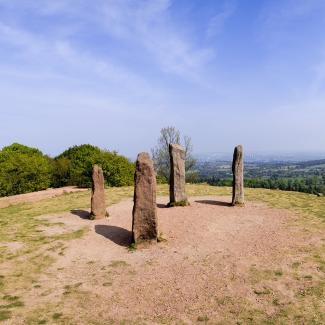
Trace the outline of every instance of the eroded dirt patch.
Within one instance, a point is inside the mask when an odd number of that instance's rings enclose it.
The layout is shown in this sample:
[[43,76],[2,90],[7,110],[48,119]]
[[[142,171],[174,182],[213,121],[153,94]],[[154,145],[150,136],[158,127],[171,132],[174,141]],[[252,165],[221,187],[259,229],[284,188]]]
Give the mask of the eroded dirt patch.
[[139,249],[131,252],[127,249],[131,242],[132,200],[126,200],[109,208],[110,218],[92,221],[87,219],[88,210],[75,210],[70,213],[46,217],[49,221],[62,223],[66,229],[79,229],[89,225],[90,231],[82,238],[69,242],[63,254],[57,256],[57,261],[40,279],[24,300],[34,302],[26,305],[31,314],[49,314],[48,310],[62,314],[61,320],[74,324],[105,323],[125,321],[132,323],[161,324],[223,322],[233,324],[234,320],[259,323],[259,317],[278,317],[278,313],[298,301],[297,294],[301,288],[308,288],[308,276],[314,276],[306,272],[306,283],[292,280],[293,265],[304,258],[304,250],[312,240],[312,235],[294,226],[299,217],[290,211],[270,208],[261,203],[249,203],[243,208],[230,206],[226,197],[192,197],[189,207],[166,208],[167,198],[159,198],[158,203],[159,228],[163,241],[146,249]]
[[0,198],[0,208],[4,208],[12,204],[14,204],[26,202],[34,202],[53,197],[75,192],[87,191],[89,189],[76,188],[78,187],[70,186],[66,186],[68,187],[56,188],[51,188],[41,191],[34,192],[30,193],[16,195],[5,197]]
[[19,250],[23,248],[24,246],[24,244],[20,242],[2,242],[4,243],[0,243],[0,247],[3,247],[7,249],[12,253],[14,253]]

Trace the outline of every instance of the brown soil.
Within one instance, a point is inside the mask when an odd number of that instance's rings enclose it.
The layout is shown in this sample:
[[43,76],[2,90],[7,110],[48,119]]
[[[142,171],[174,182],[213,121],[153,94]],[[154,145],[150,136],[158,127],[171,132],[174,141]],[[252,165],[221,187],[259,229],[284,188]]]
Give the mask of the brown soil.
[[[63,256],[57,256],[57,262],[41,277],[39,284],[42,289],[33,289],[30,293],[31,308],[43,304],[64,301],[63,314],[68,315],[78,324],[88,324],[90,315],[102,325],[111,320],[117,321],[142,319],[151,324],[165,322],[169,324],[178,321],[189,323],[196,322],[202,316],[218,321],[226,308],[233,308],[235,313],[240,311],[242,301],[255,307],[263,304],[250,282],[252,268],[261,266],[269,270],[285,269],[292,262],[290,253],[299,250],[295,227],[288,227],[288,222],[296,219],[295,215],[289,211],[270,208],[260,203],[249,203],[244,207],[230,207],[223,197],[197,197],[191,199],[191,205],[187,207],[165,208],[168,198],[159,198],[158,209],[159,229],[162,241],[149,247],[130,252],[127,248],[131,240],[132,200],[123,201],[109,208],[110,218],[92,221],[86,219],[89,211],[78,210],[65,214],[46,217],[52,222],[64,222],[64,228],[78,229],[89,225],[90,231],[82,238],[68,242]],[[291,291],[287,287],[279,288],[283,297],[289,296]],[[266,309],[272,315],[273,308],[271,303]],[[304,242],[303,234],[298,241]]]
[[22,203],[27,202],[33,202],[62,195],[66,193],[69,193],[83,191],[87,191],[87,189],[78,188],[73,186],[66,186],[68,187],[54,188],[50,188],[45,190],[29,193],[16,195],[5,197],[0,198],[0,208],[4,208],[12,204]]

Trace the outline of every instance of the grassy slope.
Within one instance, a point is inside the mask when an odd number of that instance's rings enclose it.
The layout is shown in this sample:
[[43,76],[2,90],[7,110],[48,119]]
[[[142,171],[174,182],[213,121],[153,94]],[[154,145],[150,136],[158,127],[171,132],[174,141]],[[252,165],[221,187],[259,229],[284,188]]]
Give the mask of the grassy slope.
[[[257,283],[268,288],[263,292],[256,291],[257,296],[262,296],[266,304],[272,304],[277,311],[271,320],[263,310],[250,309],[245,301],[239,314],[234,315],[230,306],[241,303],[228,301],[230,311],[225,310],[225,324],[236,318],[239,323],[264,323],[275,324],[298,323],[325,324],[324,310],[325,280],[325,198],[321,198],[308,194],[255,189],[246,189],[246,196],[248,200],[265,202],[274,207],[292,209],[301,215],[296,224],[307,232],[321,236],[322,240],[313,246],[304,247],[290,270],[278,270],[274,272],[260,268],[253,268],[249,278],[253,286]],[[24,310],[24,293],[28,291],[31,285],[35,284],[39,275],[55,260],[55,254],[64,251],[67,241],[83,236],[87,229],[79,230],[64,235],[46,236],[37,229],[41,224],[46,225],[47,221],[40,221],[37,217],[41,215],[57,213],[73,209],[89,207],[89,192],[79,192],[37,202],[19,204],[0,209],[0,321],[9,319],[16,313],[22,314]],[[214,187],[206,185],[187,185],[188,196],[203,195],[230,195],[231,190],[227,188]],[[278,284],[282,277],[294,281],[294,299],[289,302],[282,302],[281,298],[272,286],[273,282]],[[117,202],[126,197],[133,197],[133,187],[111,188],[106,190],[107,201],[110,205]],[[22,248],[14,252],[2,245],[1,243],[19,242],[24,244]],[[62,318],[60,313],[52,311],[53,315],[49,315],[52,323],[70,323]],[[49,323],[46,319],[26,316],[30,323]],[[168,195],[168,186],[158,186],[158,195]]]

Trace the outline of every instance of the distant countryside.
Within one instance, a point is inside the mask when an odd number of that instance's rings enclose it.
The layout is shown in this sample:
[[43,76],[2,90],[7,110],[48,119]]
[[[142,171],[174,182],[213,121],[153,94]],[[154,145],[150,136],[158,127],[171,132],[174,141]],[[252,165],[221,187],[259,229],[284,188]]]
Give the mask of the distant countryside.
[[[91,187],[91,167],[96,163],[102,165],[105,177],[106,186],[127,186],[133,184],[134,162],[130,159],[120,154],[96,147],[88,144],[71,147],[56,157],[49,157],[36,148],[33,148],[17,143],[2,148],[0,152],[0,196],[20,194],[46,189],[52,187],[72,186],[85,187]],[[325,195],[325,159],[305,161],[277,161],[273,162],[257,161],[245,161],[244,182],[246,187],[253,188],[277,189],[287,191],[294,191],[320,195]],[[187,172],[186,182],[191,183],[207,183],[214,186],[232,186],[232,170],[231,161],[210,159],[204,160],[200,158],[196,159],[192,157],[191,168]],[[167,183],[168,179],[158,172],[158,182],[162,184]]]
[[[276,189],[288,191],[295,191],[309,193],[317,195],[325,195],[325,159],[299,162],[282,161],[276,162],[245,162],[245,186],[252,188],[259,188]],[[201,161],[197,163],[198,177],[198,182],[206,182],[211,185],[220,186],[231,186],[232,182],[231,161]]]

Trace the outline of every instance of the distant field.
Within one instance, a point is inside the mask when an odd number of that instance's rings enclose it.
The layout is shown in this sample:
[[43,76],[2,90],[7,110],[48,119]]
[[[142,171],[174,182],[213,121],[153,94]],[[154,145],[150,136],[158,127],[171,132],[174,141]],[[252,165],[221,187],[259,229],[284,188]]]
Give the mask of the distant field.
[[[230,200],[231,188],[201,185],[187,185],[187,194],[194,198],[191,207],[167,209],[160,206],[158,213],[164,233],[158,246],[141,251],[128,246],[127,240],[130,228],[133,187],[108,188],[105,194],[112,213],[108,220],[94,222],[84,219],[90,204],[90,191],[69,193],[35,202],[19,203],[0,209],[0,323],[9,324],[240,324],[325,324],[325,198],[302,193],[257,189],[246,189],[247,208],[229,208],[226,203]],[[158,188],[158,197],[168,196],[168,187],[161,184]],[[161,198],[159,202],[165,203],[166,199]],[[130,201],[113,205],[124,200]]]
[[[325,160],[314,160],[316,161],[296,162],[249,162],[251,161],[245,162],[245,176],[248,178],[261,178],[270,177],[281,178],[285,177],[289,178],[323,176],[324,175],[325,167]],[[231,165],[232,161],[209,161],[205,162],[198,162],[197,166],[199,174],[202,179],[208,179],[214,176],[214,177],[223,179],[232,177]]]
[[[245,168],[244,172],[245,178],[245,186],[252,188],[259,188],[276,189],[316,194],[321,193],[325,195],[325,160],[313,160],[315,161],[297,162],[250,162],[252,161],[245,162]],[[212,185],[227,186],[232,184],[232,162],[228,161],[212,161],[202,162],[202,161],[197,164],[198,179]]]

